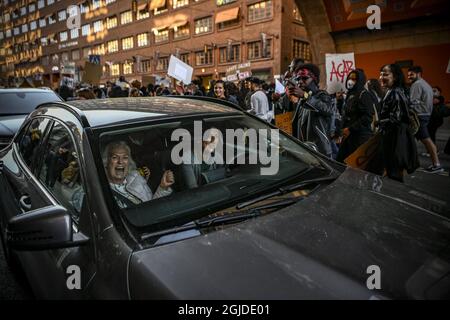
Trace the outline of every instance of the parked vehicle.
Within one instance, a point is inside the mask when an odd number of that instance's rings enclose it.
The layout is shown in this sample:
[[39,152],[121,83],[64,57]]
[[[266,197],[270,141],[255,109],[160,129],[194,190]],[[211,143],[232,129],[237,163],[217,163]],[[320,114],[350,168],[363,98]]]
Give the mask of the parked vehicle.
[[[399,183],[346,167],[323,156],[294,138],[280,131],[278,142],[272,135],[252,146],[251,131],[276,128],[223,102],[193,97],[145,97],[45,103],[29,115],[9,146],[0,152],[0,231],[5,254],[12,269],[22,268],[37,298],[167,299],[396,299],[449,298],[450,214],[449,198],[436,199],[436,193],[413,190]],[[203,152],[222,134],[226,138],[227,129],[238,133],[234,139],[224,141],[224,154],[229,161],[219,165],[173,160],[181,142],[192,147],[200,141]],[[251,158],[268,149],[279,159],[279,170],[272,174],[260,174],[271,164],[251,163]],[[367,287],[370,270],[379,270],[380,289]],[[195,151],[186,154],[185,160],[194,160]],[[131,189],[132,182],[140,182],[138,188]],[[208,128],[215,138],[206,134]]]
[[0,150],[10,143],[12,138],[22,123],[26,116],[30,113],[40,104],[47,102],[62,101],[62,99],[54,92],[50,90],[40,89],[0,89]]

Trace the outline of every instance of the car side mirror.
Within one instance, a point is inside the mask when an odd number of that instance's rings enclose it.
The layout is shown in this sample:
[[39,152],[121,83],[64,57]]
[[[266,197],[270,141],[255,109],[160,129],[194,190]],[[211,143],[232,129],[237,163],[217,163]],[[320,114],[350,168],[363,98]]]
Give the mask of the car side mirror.
[[22,214],[11,218],[7,226],[6,237],[8,245],[11,249],[20,250],[43,250],[70,247],[79,246],[88,242],[89,238],[85,236],[80,232],[74,234],[72,227],[72,218],[65,208],[58,206],[49,206]]

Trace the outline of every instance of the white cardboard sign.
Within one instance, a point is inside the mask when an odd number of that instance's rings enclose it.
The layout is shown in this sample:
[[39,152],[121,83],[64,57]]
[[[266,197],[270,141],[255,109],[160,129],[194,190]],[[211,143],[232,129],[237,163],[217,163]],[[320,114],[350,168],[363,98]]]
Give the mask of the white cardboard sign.
[[341,54],[326,54],[326,66],[327,86],[327,90],[329,94],[333,94],[337,92],[346,90],[345,85],[345,81],[348,75],[351,71],[355,69],[355,64],[354,53],[345,53]]
[[168,74],[168,75],[178,80],[183,82],[185,84],[190,84],[192,79],[193,69],[191,66],[185,63],[173,55],[172,54],[169,61]]

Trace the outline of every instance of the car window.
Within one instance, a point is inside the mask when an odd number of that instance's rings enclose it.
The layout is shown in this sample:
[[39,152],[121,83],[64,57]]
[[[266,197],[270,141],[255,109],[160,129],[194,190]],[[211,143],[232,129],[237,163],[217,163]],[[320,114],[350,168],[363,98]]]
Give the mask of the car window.
[[20,153],[27,166],[31,169],[36,160],[39,156],[39,147],[43,139],[48,125],[51,120],[44,118],[37,118],[32,120],[28,126],[24,127],[23,131],[20,135],[20,139],[18,145]]
[[37,92],[22,92],[0,93],[0,115],[7,115],[28,114],[32,112],[37,106],[43,103],[49,102],[62,101],[55,93],[50,90],[47,91]]
[[[113,132],[105,132],[100,137],[100,148],[103,166],[100,170],[105,173],[110,193],[121,210],[132,224],[142,227],[164,223],[176,218],[185,218],[212,210],[216,207],[226,206],[249,195],[265,191],[288,181],[308,169],[321,167],[320,162],[308,150],[282,134],[275,136],[263,136],[271,130],[266,124],[243,115],[205,118],[196,120],[191,119],[139,128],[131,128]],[[270,154],[274,162],[262,164],[261,157]],[[223,161],[216,161],[211,157],[219,156],[220,151]],[[273,173],[267,173],[263,170],[274,168]]]
[[82,184],[80,176],[80,169],[78,155],[73,141],[68,129],[61,124],[55,121],[55,122],[48,136],[46,148],[44,148],[42,162],[38,175],[38,179],[51,191],[54,196],[72,215],[75,221],[77,221],[80,213],[85,193]]

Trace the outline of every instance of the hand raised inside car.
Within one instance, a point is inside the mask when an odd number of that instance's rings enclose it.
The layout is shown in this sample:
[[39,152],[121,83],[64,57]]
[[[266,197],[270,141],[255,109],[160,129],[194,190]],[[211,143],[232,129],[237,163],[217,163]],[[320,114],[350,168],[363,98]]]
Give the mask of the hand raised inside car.
[[166,170],[163,175],[161,180],[160,187],[164,189],[166,189],[172,185],[175,181],[173,172],[170,170]]

